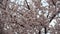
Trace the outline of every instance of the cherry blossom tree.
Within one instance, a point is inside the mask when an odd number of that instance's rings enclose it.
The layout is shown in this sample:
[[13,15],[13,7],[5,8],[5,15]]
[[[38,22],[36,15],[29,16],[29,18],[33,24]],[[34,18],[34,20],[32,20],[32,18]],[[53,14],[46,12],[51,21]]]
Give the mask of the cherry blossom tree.
[[59,34],[60,32],[60,0],[0,0],[0,34]]

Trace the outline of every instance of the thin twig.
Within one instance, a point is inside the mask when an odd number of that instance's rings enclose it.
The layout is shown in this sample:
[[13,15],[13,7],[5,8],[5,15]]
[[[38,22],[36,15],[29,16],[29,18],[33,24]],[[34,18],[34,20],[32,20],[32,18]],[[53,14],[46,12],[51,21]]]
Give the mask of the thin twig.
[[52,0],[53,5],[57,6],[56,5],[55,2]]
[[30,8],[28,4],[27,0],[25,0],[26,3],[29,10],[30,10]]
[[53,20],[56,15],[60,13],[60,11],[59,11],[53,15],[50,20],[50,22]]

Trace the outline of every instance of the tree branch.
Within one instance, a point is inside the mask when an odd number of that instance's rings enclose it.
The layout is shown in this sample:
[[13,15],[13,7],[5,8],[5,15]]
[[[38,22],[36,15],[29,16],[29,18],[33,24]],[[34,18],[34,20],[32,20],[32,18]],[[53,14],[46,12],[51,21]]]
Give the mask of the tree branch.
[[50,22],[53,20],[56,15],[60,13],[60,11],[59,11],[51,17]]
[[47,34],[47,30],[45,26],[44,28],[45,30],[45,34]]
[[53,5],[57,6],[56,5],[55,2],[52,0]]
[[26,3],[29,10],[30,10],[30,8],[28,4],[27,0],[25,0]]

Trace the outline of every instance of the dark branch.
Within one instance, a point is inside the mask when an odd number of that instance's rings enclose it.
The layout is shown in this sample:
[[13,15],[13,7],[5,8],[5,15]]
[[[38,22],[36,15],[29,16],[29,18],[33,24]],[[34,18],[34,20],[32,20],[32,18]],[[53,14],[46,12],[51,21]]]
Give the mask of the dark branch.
[[56,5],[56,3],[52,0],[53,5]]
[[41,34],[41,30],[39,30],[39,34]]
[[30,11],[30,8],[28,4],[27,0],[25,0],[28,8]]
[[51,17],[50,22],[53,20],[56,15],[60,13],[60,11],[59,11]]
[[45,34],[47,34],[47,30],[45,26],[44,28],[45,30]]

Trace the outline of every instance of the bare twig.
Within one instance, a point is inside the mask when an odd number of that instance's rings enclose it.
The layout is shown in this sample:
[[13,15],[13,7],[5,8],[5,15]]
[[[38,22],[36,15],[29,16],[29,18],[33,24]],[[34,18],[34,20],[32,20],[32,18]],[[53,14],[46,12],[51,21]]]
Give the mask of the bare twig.
[[30,10],[30,8],[28,4],[27,0],[25,0],[26,3],[29,10]]
[[56,15],[60,13],[60,11],[57,12],[51,17],[50,22],[53,20]]
[[52,0],[53,5],[56,5],[54,1]]

